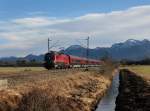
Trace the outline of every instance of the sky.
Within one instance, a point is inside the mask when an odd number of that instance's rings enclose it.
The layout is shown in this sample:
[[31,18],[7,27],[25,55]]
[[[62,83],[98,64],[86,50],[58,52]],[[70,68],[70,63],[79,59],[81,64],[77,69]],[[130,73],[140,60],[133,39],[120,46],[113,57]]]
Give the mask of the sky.
[[128,39],[135,39],[139,40],[148,39],[150,40],[150,0],[0,0],[0,57],[13,56],[24,56],[28,54],[44,54],[47,50],[47,40],[48,36],[52,41],[50,41],[50,46],[54,46],[51,50],[58,50],[62,47],[66,48],[71,45],[79,45],[86,46],[86,39],[89,35],[90,39],[90,48],[101,47],[110,47],[112,44],[125,41]]

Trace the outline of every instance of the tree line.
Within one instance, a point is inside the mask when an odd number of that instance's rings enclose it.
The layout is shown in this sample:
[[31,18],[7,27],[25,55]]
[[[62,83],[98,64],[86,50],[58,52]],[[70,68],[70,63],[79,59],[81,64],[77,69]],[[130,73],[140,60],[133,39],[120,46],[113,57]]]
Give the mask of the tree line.
[[43,66],[43,62],[35,61],[37,60],[34,59],[30,60],[22,60],[10,61],[6,61],[0,60],[0,67],[14,67],[12,66],[17,67],[38,67]]
[[132,61],[134,60],[122,60],[121,59],[120,64],[125,65],[150,65],[150,58],[145,58],[147,59],[139,60],[134,61],[136,60]]

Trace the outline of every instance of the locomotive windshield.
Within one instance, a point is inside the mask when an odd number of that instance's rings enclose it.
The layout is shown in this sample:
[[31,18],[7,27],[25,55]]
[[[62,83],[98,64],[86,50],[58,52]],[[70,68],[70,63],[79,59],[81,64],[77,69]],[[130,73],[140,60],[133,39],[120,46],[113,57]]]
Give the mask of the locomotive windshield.
[[52,69],[50,68],[54,67],[54,52],[50,52],[45,54],[45,59],[44,57],[45,64],[44,64],[47,69]]
[[54,55],[51,51],[49,54],[48,52],[45,56],[45,61],[48,61],[46,62],[50,61],[49,62],[55,60],[54,59]]

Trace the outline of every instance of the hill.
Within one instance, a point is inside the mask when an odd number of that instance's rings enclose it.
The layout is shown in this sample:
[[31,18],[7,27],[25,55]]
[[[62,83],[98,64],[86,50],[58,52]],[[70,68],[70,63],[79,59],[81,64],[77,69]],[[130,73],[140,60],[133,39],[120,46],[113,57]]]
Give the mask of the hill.
[[[114,60],[125,60],[123,59],[130,60],[141,60],[146,58],[150,58],[150,41],[146,39],[141,41],[132,39],[130,39],[126,41],[125,42],[113,44],[111,47],[98,47],[93,49],[89,49],[89,57],[95,59],[100,59],[106,56],[110,57]],[[8,57],[0,58],[0,61],[10,62],[14,62],[18,60],[22,60],[31,61],[33,60],[39,62],[43,62],[44,58],[44,54],[38,55],[28,54],[30,55],[28,55],[24,57]],[[60,51],[66,54],[78,56],[82,57],[86,57],[86,53],[87,49],[79,45],[73,45],[62,51]]]
[[[126,41],[125,42],[113,44],[111,47],[102,48],[104,47],[98,47],[94,49],[89,49],[89,54],[90,58],[99,59],[105,56],[108,56],[115,60],[121,60],[125,59],[130,60],[141,60],[146,58],[150,58],[150,41],[146,39],[141,41],[132,39],[130,39]],[[85,57],[86,57],[86,48],[80,46],[74,45],[72,46],[71,46],[64,51],[64,53],[78,56]]]

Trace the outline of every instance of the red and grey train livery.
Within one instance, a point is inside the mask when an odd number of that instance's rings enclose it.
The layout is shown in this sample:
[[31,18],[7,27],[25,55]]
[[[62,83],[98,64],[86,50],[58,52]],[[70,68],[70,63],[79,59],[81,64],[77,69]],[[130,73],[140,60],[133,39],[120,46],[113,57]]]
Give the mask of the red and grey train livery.
[[45,54],[45,61],[44,65],[46,69],[61,68],[66,68],[79,67],[94,66],[99,66],[102,62],[103,61],[97,60],[84,58],[75,56],[69,55],[64,54],[52,51]]

